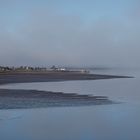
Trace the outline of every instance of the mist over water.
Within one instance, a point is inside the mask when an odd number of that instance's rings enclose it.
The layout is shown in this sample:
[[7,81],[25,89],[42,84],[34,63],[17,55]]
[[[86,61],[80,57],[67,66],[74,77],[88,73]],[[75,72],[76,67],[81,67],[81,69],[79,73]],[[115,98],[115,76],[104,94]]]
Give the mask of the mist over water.
[[140,32],[139,7],[140,3],[136,0],[125,1],[125,0],[115,2],[112,0],[108,0],[105,2],[102,0],[96,1],[98,0],[83,0],[82,2],[76,1],[72,1],[68,2],[62,0],[58,3],[57,1],[43,1],[45,0],[37,1],[30,1],[24,0],[17,1],[15,0],[11,2],[7,0],[7,2],[0,1],[1,8],[0,11],[0,17],[1,21],[0,26],[0,65],[19,65],[17,66],[24,65],[47,66],[53,65],[72,66],[91,66],[98,65],[102,66],[133,67],[140,67],[139,62],[140,58],[139,54],[140,50],[140,45],[139,36]]

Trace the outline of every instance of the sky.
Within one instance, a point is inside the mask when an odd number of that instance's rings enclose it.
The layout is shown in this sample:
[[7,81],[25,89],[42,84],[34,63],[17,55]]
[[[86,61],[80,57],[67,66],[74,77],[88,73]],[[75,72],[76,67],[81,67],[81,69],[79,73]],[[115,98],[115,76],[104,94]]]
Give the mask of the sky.
[[140,38],[139,40],[140,32],[140,2],[137,0],[84,0],[36,0],[0,0],[0,65],[20,66],[20,65],[43,66],[49,66],[53,65],[62,66],[84,66],[127,67],[140,67],[140,62],[139,64],[140,56],[139,54],[140,50]]

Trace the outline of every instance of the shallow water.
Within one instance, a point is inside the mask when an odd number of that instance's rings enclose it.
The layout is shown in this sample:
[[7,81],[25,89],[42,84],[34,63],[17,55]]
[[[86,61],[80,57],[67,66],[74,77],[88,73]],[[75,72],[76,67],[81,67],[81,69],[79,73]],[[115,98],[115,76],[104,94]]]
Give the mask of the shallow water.
[[12,140],[10,139],[19,140],[81,140],[136,140],[140,140],[140,136],[139,132],[140,128],[140,120],[139,122],[140,114],[140,85],[139,87],[140,79],[140,75],[139,70],[135,71],[117,70],[113,71],[98,71],[95,73],[125,75],[136,76],[132,79],[121,79],[86,81],[78,81],[58,82],[42,83],[18,84],[14,84],[1,86],[1,88],[20,89],[33,89],[51,91],[60,91],[68,93],[90,94],[107,96],[111,99],[115,101],[121,101],[123,104],[105,105],[100,106],[80,107],[49,108],[39,109],[17,110],[0,110],[0,139],[5,140]]

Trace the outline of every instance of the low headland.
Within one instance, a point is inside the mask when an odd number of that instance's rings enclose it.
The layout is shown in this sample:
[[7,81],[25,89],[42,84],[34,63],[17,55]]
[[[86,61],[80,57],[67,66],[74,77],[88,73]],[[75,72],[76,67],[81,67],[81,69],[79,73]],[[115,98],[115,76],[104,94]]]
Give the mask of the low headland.
[[[79,106],[100,105],[111,104],[116,103],[108,99],[108,97],[98,96],[85,95],[81,95],[74,93],[69,93],[55,92],[47,91],[29,90],[25,90],[5,89],[0,89],[0,109],[20,109],[25,108],[23,109],[32,108],[56,107],[73,106]],[[125,76],[108,75],[90,74],[88,70],[73,71],[61,69],[62,70],[31,70],[27,69],[29,70],[8,70],[0,71],[0,85],[6,84],[19,83],[43,82],[57,82],[61,81],[80,80],[97,80],[106,79],[125,78],[131,78],[133,77]]]

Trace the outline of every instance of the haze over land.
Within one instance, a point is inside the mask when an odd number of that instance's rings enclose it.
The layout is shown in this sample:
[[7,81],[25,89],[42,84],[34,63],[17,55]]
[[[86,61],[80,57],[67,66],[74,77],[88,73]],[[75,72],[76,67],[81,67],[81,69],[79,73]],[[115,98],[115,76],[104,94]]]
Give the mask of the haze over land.
[[139,40],[140,32],[140,2],[136,0],[116,0],[118,1],[110,0],[70,0],[72,1],[64,0],[11,0],[0,0],[0,65],[38,65],[42,66],[46,65],[87,66],[97,65],[110,66],[137,67],[140,67],[139,61],[140,59],[140,38]]

